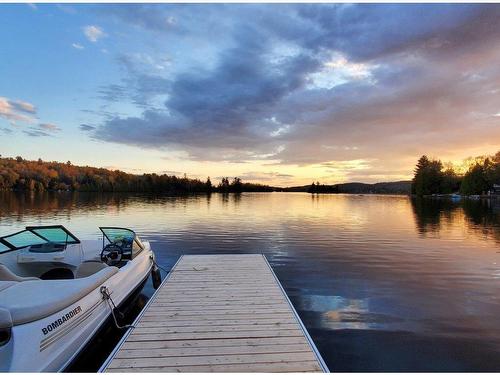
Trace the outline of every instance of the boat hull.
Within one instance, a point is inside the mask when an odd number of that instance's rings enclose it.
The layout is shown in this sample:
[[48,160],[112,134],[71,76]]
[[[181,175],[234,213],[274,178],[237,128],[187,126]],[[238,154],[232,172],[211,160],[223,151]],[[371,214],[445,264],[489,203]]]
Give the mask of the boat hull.
[[0,348],[0,372],[54,372],[61,371],[71,363],[99,330],[111,314],[111,308],[100,292],[100,287],[107,287],[115,304],[120,305],[137,289],[150,274],[153,263],[151,257],[152,252],[145,250],[116,273],[84,297],[66,308],[42,319],[13,327],[11,340],[4,347]]
[[[122,335],[126,333],[126,329],[120,330],[116,327],[112,316],[110,314],[105,321],[90,340],[84,346],[73,360],[64,368],[60,371],[67,372],[95,372],[105,360],[118,342]],[[141,297],[141,293],[150,275],[146,275],[145,279],[140,284],[118,307],[121,312],[125,315],[127,321],[132,314],[137,314],[136,309],[141,307],[138,301]]]

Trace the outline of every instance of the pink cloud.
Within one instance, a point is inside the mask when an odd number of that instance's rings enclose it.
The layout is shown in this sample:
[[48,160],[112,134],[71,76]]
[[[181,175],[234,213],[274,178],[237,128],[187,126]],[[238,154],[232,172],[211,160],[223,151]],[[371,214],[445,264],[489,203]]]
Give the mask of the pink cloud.
[[42,123],[38,126],[44,130],[53,132],[62,130],[57,125],[49,123]]
[[17,101],[11,100],[5,97],[0,97],[0,117],[5,119],[14,124],[17,121],[29,123],[33,123],[36,119],[35,116],[36,110],[35,106],[30,103],[22,101]]

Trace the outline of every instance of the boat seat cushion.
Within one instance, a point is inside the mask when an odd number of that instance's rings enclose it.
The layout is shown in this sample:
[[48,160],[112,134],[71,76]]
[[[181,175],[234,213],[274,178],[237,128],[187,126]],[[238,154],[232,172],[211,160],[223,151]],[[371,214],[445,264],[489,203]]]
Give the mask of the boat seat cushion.
[[101,261],[92,260],[88,260],[83,262],[79,265],[79,266],[76,271],[76,278],[82,278],[87,277],[94,274],[99,271],[109,266]]
[[0,292],[0,307],[9,310],[14,325],[18,325],[30,322],[44,318],[64,309],[86,296],[97,288],[119,271],[117,267],[108,267],[88,277],[78,279],[56,280],[34,280],[17,283],[1,291]]
[[38,278],[34,277],[23,277],[19,276],[11,271],[10,269],[3,264],[0,263],[0,281],[23,281],[34,280],[38,280]]
[[14,281],[6,281],[0,280],[0,292],[5,289],[14,285],[18,282]]

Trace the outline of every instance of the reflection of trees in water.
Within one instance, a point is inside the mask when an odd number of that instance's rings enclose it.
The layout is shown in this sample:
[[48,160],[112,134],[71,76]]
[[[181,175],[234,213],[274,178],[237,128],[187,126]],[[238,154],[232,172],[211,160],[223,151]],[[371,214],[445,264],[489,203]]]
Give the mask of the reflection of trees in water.
[[463,201],[463,209],[469,226],[473,231],[478,232],[484,237],[492,237],[499,241],[500,241],[500,200],[495,199],[491,200],[487,199],[488,200],[479,200],[475,201],[467,200]]
[[238,206],[241,202],[241,193],[233,193],[233,199],[235,206]]
[[411,203],[418,232],[422,235],[429,234],[438,234],[440,230],[445,227],[454,225],[463,220],[468,229],[483,236],[492,236],[500,241],[500,200],[472,200],[466,199],[459,202],[455,202],[445,199],[411,198]]
[[235,206],[238,206],[241,202],[241,193],[229,193],[225,192],[227,193],[221,193],[220,195],[221,203],[222,203],[224,207],[228,206],[231,201]]
[[[65,214],[69,216],[74,212],[84,213],[101,210],[104,208],[112,208],[117,211],[135,205],[160,204],[167,205],[182,205],[187,207],[193,200],[202,200],[210,204],[211,194],[171,195],[164,195],[136,193],[104,192],[100,193],[92,192],[22,192],[0,191],[0,219],[8,217],[16,220],[21,220],[26,216],[40,215],[52,212],[60,214]],[[241,198],[239,194],[227,194],[222,198],[225,203],[229,203],[229,197],[233,196],[234,201],[237,205]]]
[[[194,200],[202,200],[210,206],[210,195],[191,195],[169,196],[149,194],[111,193],[61,192],[42,192],[20,193],[5,191],[0,191],[0,220],[7,218],[14,221],[24,220],[28,216],[41,216],[51,213],[70,216],[75,213],[93,212],[112,207],[115,211],[119,211],[132,205],[159,204],[176,206],[181,205],[187,206]],[[477,236],[483,238],[493,238],[500,242],[500,200],[496,199],[486,200],[463,200],[456,202],[445,199],[413,198],[411,204],[417,230],[423,236],[437,236],[441,230],[462,225]],[[242,198],[240,194],[220,194],[220,201],[224,207],[230,204],[239,205]],[[317,195],[310,195],[314,204],[321,204],[322,197]]]
[[26,192],[28,193],[4,191],[0,193],[0,217],[9,217],[21,219],[26,215],[35,215],[44,214],[48,212],[65,212],[69,214],[73,211],[77,211],[82,212],[95,210],[107,206],[112,206],[119,210],[127,205],[133,197],[125,194],[108,193],[60,192]]
[[454,211],[459,207],[457,204],[449,200],[444,200],[420,198],[412,198],[411,201],[417,228],[420,234],[433,233],[438,233],[440,230],[444,220],[448,221],[452,220]]

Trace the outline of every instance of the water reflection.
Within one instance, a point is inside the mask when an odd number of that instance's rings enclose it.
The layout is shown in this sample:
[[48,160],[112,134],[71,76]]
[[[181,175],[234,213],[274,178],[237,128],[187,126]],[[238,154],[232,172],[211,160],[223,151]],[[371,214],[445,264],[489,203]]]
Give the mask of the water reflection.
[[464,199],[458,202],[447,199],[424,199],[413,198],[411,202],[417,229],[421,235],[438,235],[441,230],[450,230],[458,224],[463,224],[463,228],[475,233],[477,236],[488,239],[490,238],[500,242],[500,228],[498,224],[500,216],[500,200],[496,199],[486,199],[478,200]]
[[438,199],[426,199],[424,198],[420,199],[416,198],[411,200],[413,210],[415,217],[416,226],[420,234],[431,233],[436,233],[440,231],[442,221],[449,221],[452,217],[451,213],[459,208],[460,205],[450,200]]
[[[161,265],[170,268],[181,254],[220,253],[264,253],[270,262],[332,371],[465,371],[500,370],[500,211],[498,201],[473,201],[415,200],[401,196],[318,195],[295,193],[269,193],[219,194],[177,197],[117,194],[50,193],[25,195],[0,192],[0,235],[34,224],[63,224],[82,238],[97,236],[99,225],[129,226],[135,229],[151,242]],[[112,342],[102,341],[97,351],[104,353],[112,347]],[[146,286],[145,295],[151,294],[151,286]]]
[[318,324],[327,329],[372,329],[377,328],[377,322],[373,319],[366,319],[369,314],[368,299],[349,299],[337,296],[307,295],[300,299],[299,309],[303,311],[316,311],[323,312],[321,320]]
[[[16,220],[23,222],[24,217],[32,219],[38,215],[45,217],[52,214],[65,214],[71,216],[72,211],[82,212],[99,210],[104,207],[111,208],[118,211],[126,206],[131,199],[130,195],[122,194],[113,194],[105,193],[101,194],[93,193],[53,192],[33,192],[25,193],[0,191],[0,217],[8,218],[10,222]],[[151,202],[152,197],[143,196],[144,202]]]

